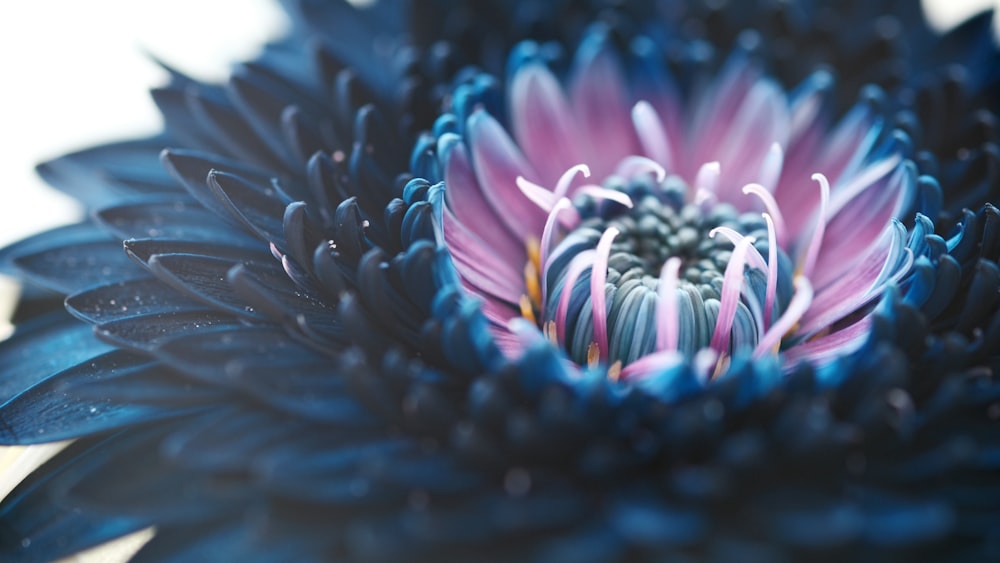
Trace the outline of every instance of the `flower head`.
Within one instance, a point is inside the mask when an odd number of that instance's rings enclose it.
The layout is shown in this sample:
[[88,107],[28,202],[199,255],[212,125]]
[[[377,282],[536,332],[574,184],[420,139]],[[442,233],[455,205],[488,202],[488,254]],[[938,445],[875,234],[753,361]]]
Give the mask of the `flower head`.
[[[891,284],[903,281],[914,261],[900,222],[916,195],[916,168],[904,155],[906,140],[883,132],[883,121],[866,100],[830,127],[823,99],[832,88],[830,75],[820,71],[788,95],[741,51],[734,54],[715,78],[684,95],[666,69],[662,53],[644,42],[624,61],[600,30],[584,39],[569,75],[567,92],[538,58],[538,45],[527,44],[515,49],[508,88],[511,135],[484,109],[466,117],[447,116],[437,125],[445,205],[439,205],[439,239],[448,247],[465,288],[481,297],[500,346],[516,357],[526,342],[510,325],[512,318],[529,317],[579,364],[603,362],[630,376],[658,362],[681,350],[687,356],[710,349],[723,361],[737,351],[758,356],[784,348],[789,367],[801,359],[823,364],[860,346],[868,331],[873,304]],[[640,73],[630,84],[625,68],[637,68]]]
[[27,284],[15,335],[0,345],[0,440],[13,445],[76,439],[0,502],[0,554],[21,560],[52,560],[136,530],[156,527],[137,559],[230,558],[373,561],[755,560],[996,558],[998,385],[992,373],[1000,346],[1000,248],[996,232],[998,53],[982,16],[941,37],[925,27],[916,3],[618,2],[382,1],[362,10],[344,2],[286,1],[296,24],[291,35],[220,85],[201,84],[179,73],[153,95],[167,123],[162,135],[92,149],[44,164],[41,174],[94,209],[93,218],[4,249],[2,261]]

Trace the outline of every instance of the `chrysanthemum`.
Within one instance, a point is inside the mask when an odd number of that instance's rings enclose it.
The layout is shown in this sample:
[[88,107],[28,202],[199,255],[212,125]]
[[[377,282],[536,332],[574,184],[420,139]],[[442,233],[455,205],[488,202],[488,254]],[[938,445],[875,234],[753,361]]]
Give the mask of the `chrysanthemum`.
[[801,3],[519,2],[382,2],[362,11],[341,2],[287,2],[297,24],[291,37],[237,70],[223,86],[200,84],[178,73],[153,95],[167,122],[163,135],[88,150],[41,166],[41,174],[94,209],[93,219],[25,240],[2,254],[27,284],[16,334],[0,346],[0,441],[20,445],[76,438],[0,503],[0,555],[17,560],[49,560],[152,526],[156,531],[136,560],[589,561],[986,560],[1000,556],[999,389],[992,372],[1000,347],[1000,241],[996,231],[998,58],[984,15],[940,38],[924,26],[916,3]]
[[[466,118],[448,115],[438,122],[438,150],[446,205],[438,203],[439,240],[448,248],[464,287],[481,298],[499,345],[515,358],[530,338],[510,320],[527,316],[579,364],[605,364],[624,377],[655,372],[682,355],[712,352],[716,374],[734,353],[773,354],[783,347],[786,365],[808,360],[819,366],[856,349],[868,334],[873,301],[908,274],[913,262],[905,228],[893,219],[903,217],[917,192],[916,168],[903,154],[905,141],[883,133],[882,120],[866,100],[830,128],[824,121],[823,99],[831,86],[827,73],[815,74],[790,97],[741,53],[735,54],[716,78],[691,91],[689,108],[664,68],[663,53],[637,38],[632,60],[622,61],[601,29],[586,37],[575,58],[567,92],[538,58],[537,45],[521,45],[508,78],[509,120],[516,142],[486,110],[476,109]],[[626,67],[635,66],[638,84],[630,92]],[[604,186],[585,181],[596,177]]]

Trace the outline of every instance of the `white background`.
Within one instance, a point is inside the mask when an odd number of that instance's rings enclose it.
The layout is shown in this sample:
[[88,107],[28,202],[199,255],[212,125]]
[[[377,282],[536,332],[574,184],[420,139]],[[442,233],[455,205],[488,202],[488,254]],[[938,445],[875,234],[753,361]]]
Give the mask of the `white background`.
[[[272,0],[173,0],[164,3],[145,0],[3,0],[0,4],[0,246],[24,236],[73,219],[79,211],[72,201],[41,184],[32,170],[38,162],[78,148],[155,131],[161,122],[147,91],[165,80],[161,71],[144,55],[144,49],[197,78],[222,79],[231,63],[252,57],[261,43],[280,34],[288,23]],[[977,7],[990,4],[991,0],[929,0],[934,18],[944,26],[954,22]]]

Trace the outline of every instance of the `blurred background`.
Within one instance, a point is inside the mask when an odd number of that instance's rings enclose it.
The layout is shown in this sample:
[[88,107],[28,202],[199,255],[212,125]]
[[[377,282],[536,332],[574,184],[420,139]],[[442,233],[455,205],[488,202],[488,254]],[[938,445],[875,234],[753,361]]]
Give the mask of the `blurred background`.
[[31,2],[0,2],[0,222],[0,246],[27,235],[73,219],[79,212],[72,200],[46,187],[33,172],[34,164],[66,152],[105,141],[155,132],[161,122],[147,90],[164,82],[166,74],[150,60],[149,53],[198,78],[221,80],[232,63],[254,56],[262,43],[281,34],[287,23],[275,0],[174,0],[167,2],[124,0],[42,0]]

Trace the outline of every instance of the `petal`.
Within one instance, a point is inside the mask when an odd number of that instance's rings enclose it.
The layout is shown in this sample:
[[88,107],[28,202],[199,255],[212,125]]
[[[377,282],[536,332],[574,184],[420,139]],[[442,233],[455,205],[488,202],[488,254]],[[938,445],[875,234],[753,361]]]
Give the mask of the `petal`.
[[[537,62],[530,62],[516,71],[510,87],[511,123],[515,138],[538,174],[537,179],[542,185],[554,185],[560,176],[572,166],[586,162],[587,148],[580,143],[581,138],[567,99],[558,81],[545,66]],[[520,174],[530,179],[536,177],[526,174]]]
[[516,180],[520,176],[530,179],[538,176],[526,161],[518,148],[496,120],[484,111],[476,111],[469,119],[467,126],[475,170],[481,192],[499,217],[507,224],[509,229],[523,237],[540,236],[547,214],[521,193]]

